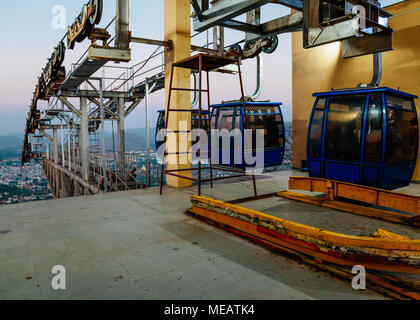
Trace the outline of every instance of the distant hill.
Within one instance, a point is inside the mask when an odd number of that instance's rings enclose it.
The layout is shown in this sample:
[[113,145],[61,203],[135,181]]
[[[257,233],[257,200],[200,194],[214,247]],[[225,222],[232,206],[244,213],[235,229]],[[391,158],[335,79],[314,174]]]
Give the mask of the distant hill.
[[[17,157],[21,155],[23,139],[23,135],[15,134],[9,134],[11,135],[0,136],[0,160]],[[125,134],[126,138],[126,151],[146,151],[146,128],[138,128],[136,129],[127,129]],[[117,134],[114,134],[114,145],[112,140],[112,132],[105,132],[105,142],[107,150],[112,150],[114,146],[117,150],[118,146]],[[285,122],[286,139],[290,144],[292,131],[292,122]],[[155,150],[155,128],[149,128],[150,144],[151,149]],[[291,152],[291,145],[288,146],[288,151]],[[99,132],[99,140],[100,138],[100,130]]]
[[[125,133],[126,145],[126,152],[133,151],[146,151],[146,128],[139,128],[137,129],[127,129]],[[114,145],[112,140],[112,132],[105,132],[105,144],[107,149],[112,150],[115,145],[115,149],[119,148],[118,147],[118,141],[117,136],[118,135],[114,134]],[[149,128],[150,140],[150,148],[155,150],[155,128]]]
[[22,135],[16,134],[12,134],[8,135],[0,136],[0,160],[6,159],[9,158],[14,158],[20,155],[22,150],[23,138],[23,133]]
[[[0,136],[0,161],[6,159],[19,157],[21,155],[23,142],[23,135],[17,134],[10,134],[6,135]],[[136,129],[126,129],[126,151],[144,151],[146,148],[146,128],[140,128]],[[112,132],[105,132],[105,140],[106,148],[112,150],[113,146],[112,139]],[[155,128],[150,128],[150,146],[153,150],[155,147]],[[118,144],[117,137],[115,133],[114,138],[114,145],[117,150]]]

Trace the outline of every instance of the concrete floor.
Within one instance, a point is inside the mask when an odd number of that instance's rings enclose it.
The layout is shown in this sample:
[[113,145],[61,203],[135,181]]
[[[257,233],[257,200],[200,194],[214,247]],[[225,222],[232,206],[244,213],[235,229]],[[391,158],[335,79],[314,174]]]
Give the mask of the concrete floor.
[[[384,297],[370,290],[360,291],[353,290],[350,282],[342,280],[278,254],[273,253],[252,243],[184,214],[184,210],[190,207],[189,198],[197,188],[182,190],[166,189],[161,197],[157,188],[147,190],[113,193],[93,196],[0,206],[0,299],[384,299]],[[251,180],[243,180],[230,183],[219,183],[212,189],[204,186],[204,193],[222,200],[230,200],[252,195]],[[299,172],[285,171],[267,174],[257,180],[259,194],[287,189],[288,176],[302,174]],[[51,284],[52,277],[51,270],[54,265],[63,265],[66,269],[66,290],[53,290]],[[420,195],[420,186],[413,185],[403,191]],[[313,208],[317,212],[327,209]]]

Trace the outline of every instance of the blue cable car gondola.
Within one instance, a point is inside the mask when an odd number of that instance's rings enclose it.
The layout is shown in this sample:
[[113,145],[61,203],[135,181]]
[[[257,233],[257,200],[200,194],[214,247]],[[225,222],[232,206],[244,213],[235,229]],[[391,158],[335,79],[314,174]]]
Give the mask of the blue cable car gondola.
[[310,176],[342,181],[386,189],[395,189],[409,184],[416,164],[419,138],[417,113],[414,101],[418,97],[407,93],[384,87],[382,88],[365,88],[344,90],[313,94],[316,99],[308,126],[307,147],[307,162]]
[[[164,135],[165,126],[165,110],[159,110],[158,113],[159,113],[156,127],[155,138],[155,145],[157,151],[164,142],[165,133]],[[191,114],[192,116],[192,123],[191,121],[192,130],[197,129],[198,129],[199,115],[198,110],[192,110]],[[208,111],[201,110],[202,116],[202,121],[201,128],[206,131],[208,131],[209,124],[208,123]]]
[[[256,156],[259,152],[263,152],[264,158],[264,167],[281,165],[283,160],[285,145],[285,131],[283,117],[281,109],[281,103],[259,102],[245,102],[247,128],[243,120],[243,104],[241,101],[233,102],[215,105],[212,106],[211,121],[211,128],[221,130],[226,129],[230,132],[235,129],[239,129],[242,134],[242,148],[245,149],[244,144],[244,129],[248,128],[253,130],[252,134],[253,140],[252,155]],[[227,166],[242,168],[249,167],[242,158],[241,162],[235,160],[234,145],[231,141],[229,148],[225,150],[223,144],[219,141],[219,164]],[[264,129],[264,147],[261,151],[256,149],[256,129]],[[229,159],[227,164],[223,159]]]

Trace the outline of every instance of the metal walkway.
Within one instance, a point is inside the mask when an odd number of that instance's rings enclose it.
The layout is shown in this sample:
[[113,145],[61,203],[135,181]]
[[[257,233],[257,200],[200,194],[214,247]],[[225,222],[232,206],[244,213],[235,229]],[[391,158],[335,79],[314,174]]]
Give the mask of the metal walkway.
[[81,64],[77,65],[77,66],[67,77],[63,82],[60,87],[61,90],[76,90],[83,82],[87,80],[95,73],[103,67],[107,62],[106,60],[92,60],[86,57]]

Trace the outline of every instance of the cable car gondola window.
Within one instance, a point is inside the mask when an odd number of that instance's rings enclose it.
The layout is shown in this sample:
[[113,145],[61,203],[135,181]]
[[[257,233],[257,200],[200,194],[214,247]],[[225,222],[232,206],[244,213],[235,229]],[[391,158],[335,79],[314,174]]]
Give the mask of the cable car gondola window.
[[160,129],[164,129],[165,127],[165,112],[160,112],[159,115],[157,127]]
[[331,96],[328,110],[325,137],[325,157],[333,160],[360,161],[361,151],[362,118],[365,101],[365,95],[347,96]]
[[415,160],[418,143],[418,123],[416,113],[411,111],[407,111],[397,108],[387,107],[387,134],[386,157],[386,164],[392,164],[402,162]]
[[386,97],[387,107],[395,107],[402,108],[406,110],[414,110],[413,102],[411,99],[407,99],[403,97],[387,94]]
[[230,132],[232,130],[233,120],[234,111],[231,107],[230,109],[221,109],[219,110],[219,114],[217,128],[220,130],[226,129]]
[[367,162],[380,163],[381,159],[382,141],[382,125],[383,121],[382,102],[381,95],[377,94],[372,94],[370,98],[367,116],[366,129],[365,147],[364,160]]
[[313,113],[311,124],[310,132],[309,147],[309,157],[320,158],[322,155],[322,132],[324,113],[326,102],[326,98],[319,98],[318,102]]
[[217,127],[217,123],[218,111],[220,110],[214,110],[214,113],[213,111],[211,115],[210,128],[212,128],[213,129]]
[[[217,124],[217,128],[219,132],[224,129],[228,130],[230,132],[232,131],[234,112],[234,108],[231,108],[227,109],[219,109],[218,114]],[[222,152],[226,152],[233,151],[234,147],[233,138],[231,138],[231,142],[229,146],[224,145],[222,137],[220,135],[219,140],[219,146],[221,146],[221,148]]]
[[257,135],[256,130],[259,129],[264,130],[264,149],[282,147],[284,144],[284,127],[282,116],[279,111],[274,108],[270,107],[259,106],[257,107],[247,107],[247,118],[248,128],[253,130],[252,134],[253,140],[253,149],[256,149],[256,137]]
[[[198,129],[199,127],[199,116],[198,112],[194,112],[192,115],[192,121],[191,123],[192,129]],[[201,128],[203,130],[208,131],[208,125],[209,127],[208,120],[208,114],[203,112],[202,111],[201,117],[202,115],[202,119]]]
[[241,111],[242,107],[238,107],[234,109],[237,111],[235,111],[234,128],[234,129],[238,129],[241,130],[241,116],[242,118]]

